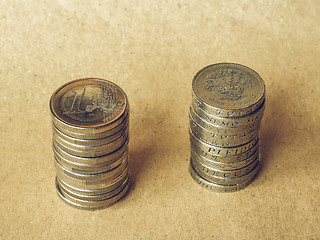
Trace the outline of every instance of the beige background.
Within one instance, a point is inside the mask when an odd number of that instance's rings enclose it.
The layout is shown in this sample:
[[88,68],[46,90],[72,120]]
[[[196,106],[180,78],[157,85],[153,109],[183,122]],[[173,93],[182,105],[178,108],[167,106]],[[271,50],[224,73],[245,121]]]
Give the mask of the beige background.
[[[320,1],[169,1],[81,1],[56,0],[52,1],[1,1],[0,5],[0,51],[1,55],[0,74],[0,238],[7,239],[232,239],[320,239],[319,221],[320,181],[319,171],[320,139],[319,115],[320,71]],[[132,176],[131,190],[124,199],[108,209],[93,212],[78,210],[68,206],[57,197],[54,185],[55,172],[51,148],[50,114],[48,104],[50,96],[57,87],[68,81],[84,77],[98,77],[110,80],[118,84],[126,91],[131,105],[130,134],[130,168]],[[190,148],[188,136],[188,110],[191,100],[191,81],[195,73],[206,65],[224,61],[241,63],[255,69],[265,81],[267,92],[267,103],[261,131],[262,168],[256,180],[245,190],[230,194],[213,193],[201,188],[192,180],[187,171]]]

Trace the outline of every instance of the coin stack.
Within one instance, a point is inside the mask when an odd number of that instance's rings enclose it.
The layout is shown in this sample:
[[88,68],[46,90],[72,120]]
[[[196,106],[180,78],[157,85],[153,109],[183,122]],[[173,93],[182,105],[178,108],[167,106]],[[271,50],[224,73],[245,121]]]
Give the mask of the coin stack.
[[57,89],[53,94],[50,100],[50,107],[52,120],[54,161],[56,170],[56,189],[58,194],[65,202],[74,207],[90,210],[100,209],[110,206],[124,196],[129,187],[128,156],[128,140],[129,106],[126,95],[122,89],[113,83],[102,79],[81,79],[69,82]]
[[249,185],[253,180],[259,168],[260,159],[259,148],[259,132],[261,120],[263,116],[265,99],[265,86],[263,81],[259,75],[251,69],[242,65],[230,63],[221,63],[208,66],[199,71],[195,76],[192,83],[192,101],[189,114],[190,126],[189,131],[190,135],[191,153],[189,169],[191,176],[198,184],[207,189],[216,192],[232,192],[240,190]]

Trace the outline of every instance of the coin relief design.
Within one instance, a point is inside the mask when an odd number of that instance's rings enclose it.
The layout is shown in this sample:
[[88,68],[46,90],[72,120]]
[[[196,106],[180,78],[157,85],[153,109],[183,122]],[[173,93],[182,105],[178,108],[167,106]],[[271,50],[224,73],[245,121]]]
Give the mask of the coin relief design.
[[264,96],[264,84],[261,78],[252,70],[244,66],[236,64],[221,63],[221,64],[210,65],[198,72],[194,78],[192,86],[193,90],[197,97],[206,103],[219,109],[240,109],[252,105]]
[[233,63],[218,63],[202,68],[194,77],[192,83],[192,100],[189,115],[189,129],[191,156],[190,157],[190,166],[189,170],[192,177],[198,184],[207,189],[216,192],[231,192],[240,190],[249,185],[257,174],[260,164],[260,140],[259,133],[265,105],[265,86],[263,81],[259,75],[251,69],[245,66]]
[[95,210],[107,207],[113,204],[126,194],[129,188],[130,178],[128,164],[129,105],[125,92],[118,86],[110,81],[94,78],[86,78],[68,82],[57,89],[52,95],[50,99],[50,107],[52,122],[52,142],[54,163],[56,171],[56,190],[60,198],[66,203],[74,207],[87,210]]
[[56,90],[52,96],[50,102],[50,107],[53,117],[52,119],[55,126],[63,132],[71,132],[85,134],[94,134],[111,129],[119,125],[127,115],[128,111],[128,104],[126,95],[118,86],[108,81],[105,81],[101,79],[80,79],[65,84]]
[[247,87],[251,88],[252,86],[251,80],[248,79],[245,74],[232,69],[224,69],[226,70],[216,71],[215,73],[207,75],[207,79],[205,82],[204,89],[211,91],[215,90],[216,91],[221,95],[221,100],[231,100],[235,101],[241,98],[245,87]]
[[76,87],[70,90],[63,95],[61,99],[61,107],[64,114],[71,118],[75,120],[84,121],[95,121],[99,120],[106,121],[107,117],[111,115],[118,104],[123,104],[122,100],[118,102],[116,94],[109,88],[105,86],[93,85],[85,85]]

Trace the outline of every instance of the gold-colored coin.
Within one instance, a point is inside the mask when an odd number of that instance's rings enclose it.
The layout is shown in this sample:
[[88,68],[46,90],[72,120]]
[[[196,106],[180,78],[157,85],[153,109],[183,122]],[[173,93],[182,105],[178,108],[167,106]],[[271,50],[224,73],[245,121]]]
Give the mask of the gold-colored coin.
[[129,187],[128,151],[129,119],[129,106],[127,98],[124,92],[120,87],[113,83],[102,79],[91,78],[89,79],[81,79],[69,82],[65,84],[56,90],[51,97],[50,102],[53,136],[52,143],[56,173],[56,186],[57,192],[61,198],[71,206],[83,209],[89,209],[93,210],[107,207],[119,200],[127,191]]
[[80,79],[78,80],[72,81],[62,86],[55,91],[50,100],[50,107],[53,118],[52,119],[55,125],[60,129],[66,129],[78,133],[94,134],[107,131],[119,125],[123,121],[122,116],[125,117],[128,110],[128,103],[127,98],[124,92],[120,87],[109,81],[100,79]]
[[63,201],[72,206],[80,209],[89,210],[96,210],[105,208],[110,206],[121,199],[127,192],[129,188],[129,182],[125,185],[120,188],[120,192],[119,192],[115,195],[109,198],[101,200],[95,201],[82,200],[67,193],[69,192],[63,191],[64,190],[60,188],[56,180],[56,189],[59,196]]

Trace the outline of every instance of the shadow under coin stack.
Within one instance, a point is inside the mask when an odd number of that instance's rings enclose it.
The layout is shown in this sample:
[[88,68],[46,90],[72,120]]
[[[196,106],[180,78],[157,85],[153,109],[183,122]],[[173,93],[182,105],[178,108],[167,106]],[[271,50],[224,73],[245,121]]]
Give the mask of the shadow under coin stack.
[[263,81],[257,73],[249,68],[238,64],[226,63],[221,63],[208,66],[199,71],[195,76],[192,83],[192,102],[189,115],[190,125],[189,133],[190,133],[191,154],[189,170],[192,177],[198,184],[207,189],[216,192],[233,192],[243,189],[251,183],[258,171],[260,162],[259,145],[259,132],[261,120],[263,116],[265,99],[265,86]]
[[102,79],[79,79],[68,83],[57,89],[53,94],[50,100],[50,108],[52,115],[53,143],[53,148],[56,171],[56,187],[58,194],[64,201],[72,206],[83,209],[93,210],[108,207],[120,199],[127,191],[129,187],[128,156],[129,103],[126,96],[122,89],[113,83]]

